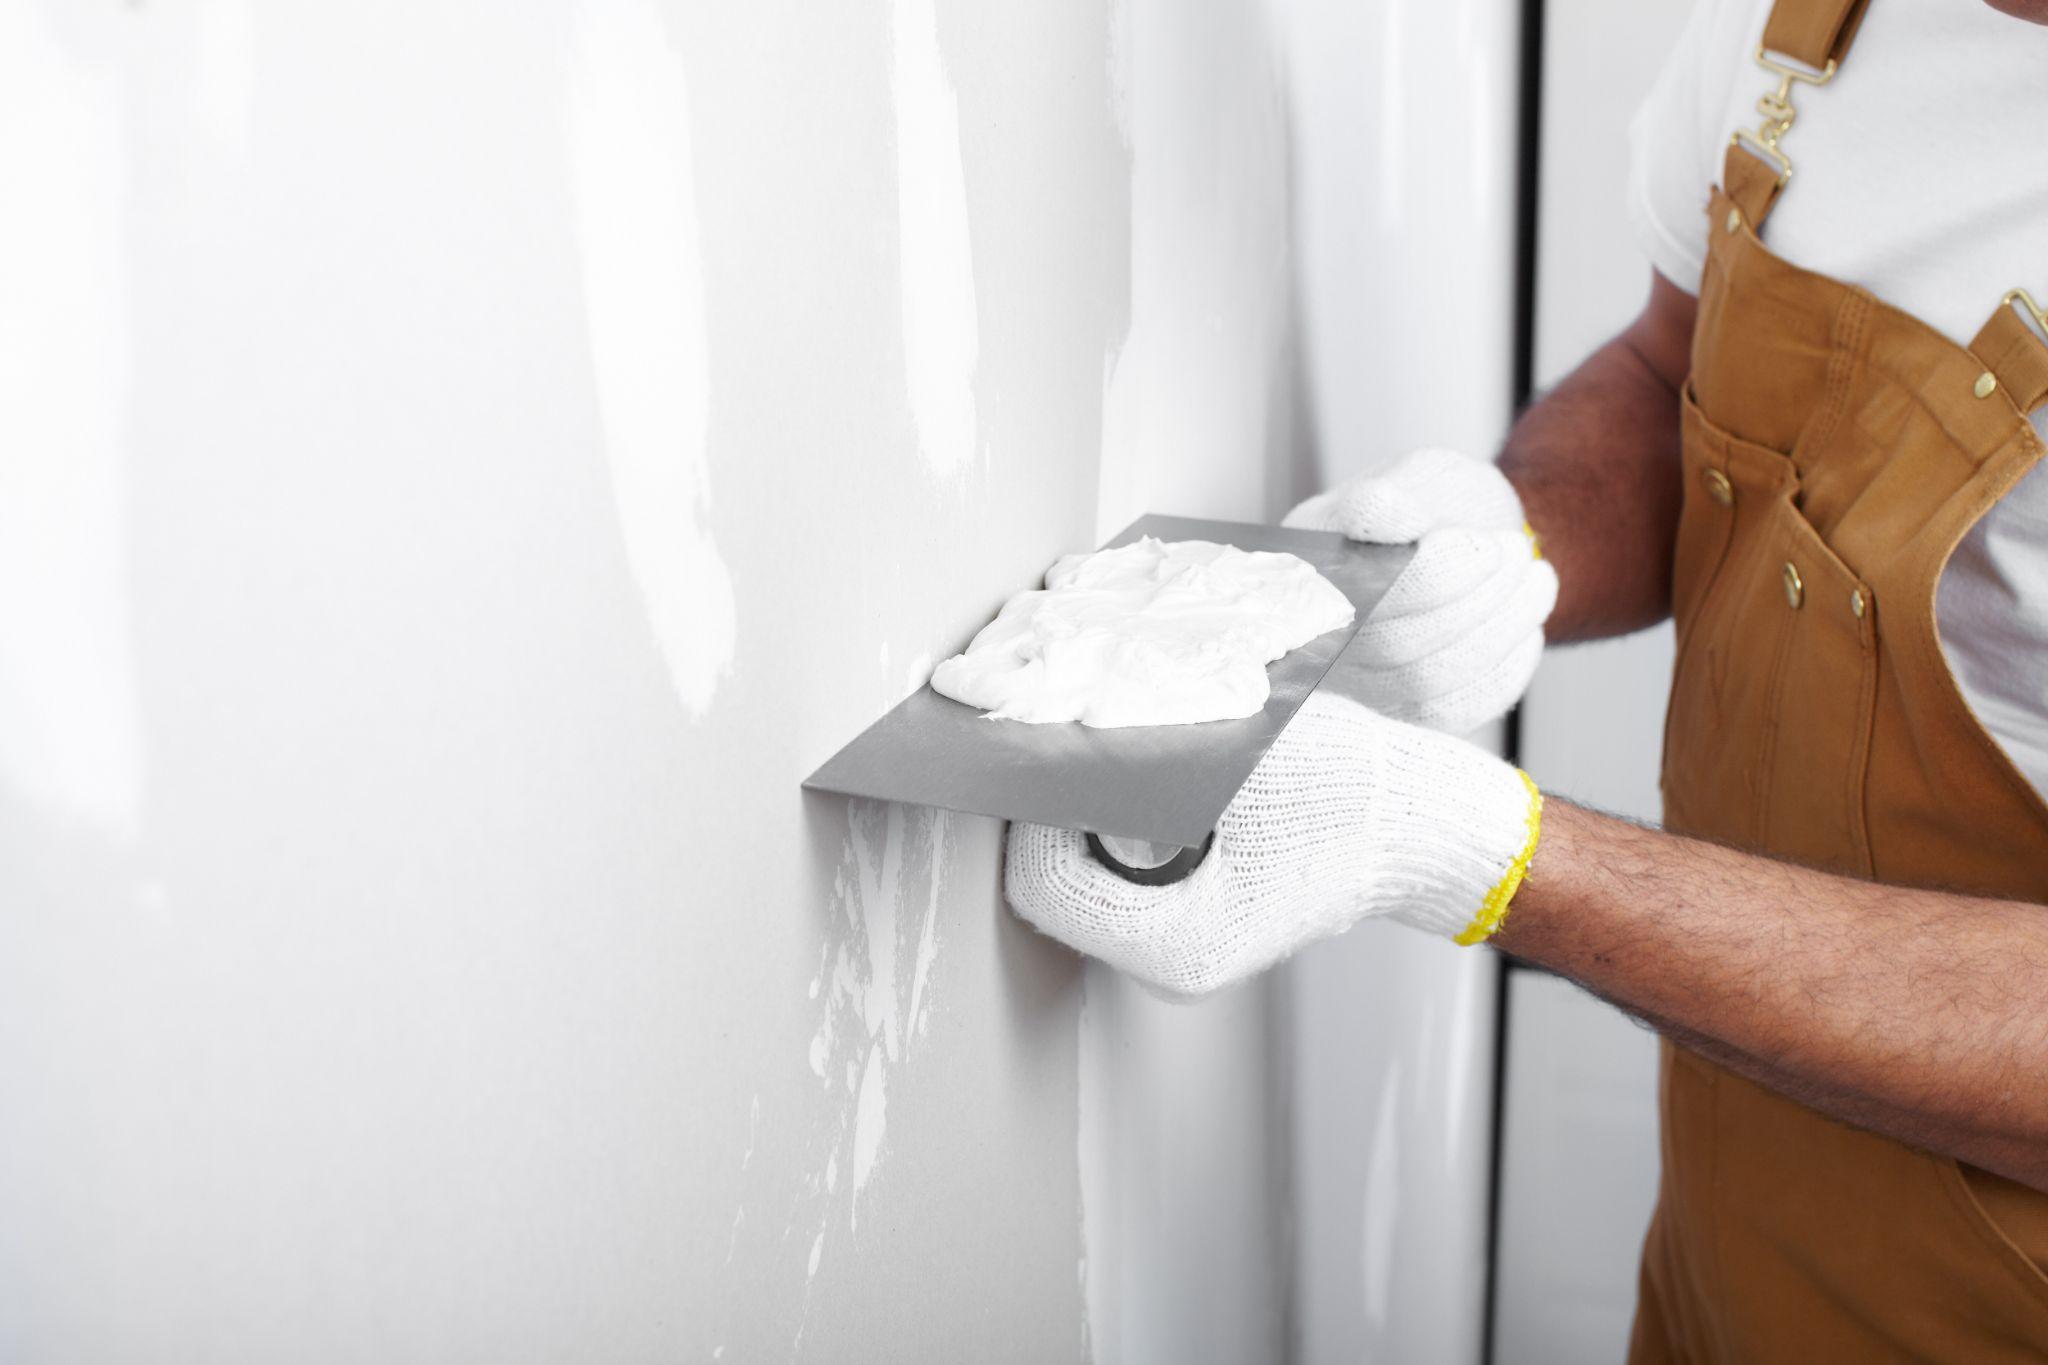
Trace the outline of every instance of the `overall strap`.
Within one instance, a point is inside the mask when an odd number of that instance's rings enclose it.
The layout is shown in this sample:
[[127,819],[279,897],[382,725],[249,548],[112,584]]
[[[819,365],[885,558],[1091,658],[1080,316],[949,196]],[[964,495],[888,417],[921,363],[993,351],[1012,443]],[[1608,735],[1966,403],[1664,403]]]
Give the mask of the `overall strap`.
[[1994,393],[2003,392],[2022,413],[2030,414],[2048,400],[2048,312],[2024,289],[2015,289],[2007,295],[1994,315],[1973,340],[1970,349],[1987,368],[1976,384],[1976,398],[1988,401]]
[[1791,57],[1817,73],[1842,60],[1848,52],[1869,0],[1777,0],[1764,29],[1762,46],[1765,53]]
[[1777,89],[1761,96],[1756,107],[1763,120],[1756,129],[1736,131],[1724,160],[1724,189],[1753,228],[1760,226],[1792,175],[1792,161],[1779,145],[1797,118],[1792,99],[1795,85],[1823,85],[1832,79],[1854,39],[1869,0],[1776,0],[1767,21],[1755,61],[1778,82]]

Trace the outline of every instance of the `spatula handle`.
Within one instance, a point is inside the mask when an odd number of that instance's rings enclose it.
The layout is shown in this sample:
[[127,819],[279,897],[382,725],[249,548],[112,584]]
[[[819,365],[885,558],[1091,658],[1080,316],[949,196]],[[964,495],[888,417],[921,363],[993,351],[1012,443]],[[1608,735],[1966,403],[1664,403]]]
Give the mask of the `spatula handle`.
[[1177,883],[1192,874],[1208,854],[1214,840],[1213,830],[1198,847],[1182,847],[1165,861],[1151,865],[1135,865],[1119,859],[1095,833],[1086,834],[1086,844],[1091,854],[1108,869],[1124,879],[1138,885],[1161,886]]

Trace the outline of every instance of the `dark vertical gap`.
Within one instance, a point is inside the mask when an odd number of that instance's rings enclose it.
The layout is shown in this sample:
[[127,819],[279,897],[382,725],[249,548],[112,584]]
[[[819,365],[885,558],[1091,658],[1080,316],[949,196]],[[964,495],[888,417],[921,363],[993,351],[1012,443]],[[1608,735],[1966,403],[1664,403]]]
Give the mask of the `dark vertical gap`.
[[[1522,0],[1519,50],[1514,298],[1512,324],[1512,402],[1518,416],[1534,397],[1538,208],[1540,165],[1545,0]],[[1498,1359],[1497,1336],[1510,984],[1517,965],[1503,957],[1496,985],[1491,1147],[1482,1360],[1490,1365]],[[1523,715],[1518,705],[1505,718],[1504,750],[1510,763],[1522,761]]]

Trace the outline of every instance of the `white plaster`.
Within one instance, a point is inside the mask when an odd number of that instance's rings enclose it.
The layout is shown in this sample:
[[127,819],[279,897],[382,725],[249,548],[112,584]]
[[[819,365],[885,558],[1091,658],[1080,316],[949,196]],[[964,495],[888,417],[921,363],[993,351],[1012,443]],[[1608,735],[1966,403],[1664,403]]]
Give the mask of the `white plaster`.
[[736,630],[732,582],[712,534],[707,439],[710,372],[685,70],[649,0],[580,0],[575,15],[567,124],[578,244],[593,374],[618,517],[629,561],[679,700],[692,718],[704,716],[733,658]]
[[886,1064],[881,1043],[871,1047],[859,1090],[854,1133],[853,1162],[854,1199],[849,1211],[849,1226],[857,1227],[858,1201],[879,1159],[881,1144],[886,1125]]
[[126,261],[127,106],[119,70],[69,26],[65,40],[44,25],[42,5],[0,6],[0,183],[9,187],[0,221],[0,410],[7,422],[0,448],[0,782],[66,819],[89,822],[118,837],[133,834],[144,780],[144,757],[131,640],[124,447],[130,384],[129,282]]
[[892,75],[896,122],[899,226],[899,284],[908,392],[924,461],[935,475],[956,475],[976,452],[978,438],[974,384],[978,354],[977,308],[956,99],[940,46],[933,0],[893,0],[894,57]]
[[944,661],[932,676],[936,692],[985,711],[991,719],[1111,727],[1192,724],[1254,715],[1271,695],[1266,665],[1353,619],[1351,603],[1307,562],[1287,553],[1254,552],[1203,540],[1164,542],[1150,536],[1117,548],[1063,556],[1046,574],[1045,587],[1013,596],[963,653]]
[[[825,1078],[827,1061],[831,1057],[833,1038],[833,1025],[829,1014],[812,1037],[808,1053],[809,1065],[814,1074],[821,1078]],[[817,991],[813,989],[810,993],[814,999]]]
[[[938,926],[951,850],[952,816],[930,809],[856,800],[848,804],[846,836],[835,873],[823,961],[805,993],[818,1014],[805,1059],[823,1094],[805,1112],[809,1164],[770,1172],[740,1192],[743,1203],[765,1198],[792,1211],[783,1238],[800,1229],[810,1246],[799,1291],[791,1280],[799,1346],[826,1240],[838,1230],[857,1237],[860,1211],[889,1162],[890,1095],[911,1076],[935,992],[944,937]],[[778,1264],[793,1274],[797,1263],[753,1234],[741,1237],[732,1277],[775,1273]]]
[[[938,927],[941,893],[944,885],[942,867],[935,865],[927,887],[927,898],[922,912],[905,1021],[907,1028],[923,1035],[928,1022],[930,1005],[926,992],[938,954]],[[945,848],[951,812],[934,810],[930,843],[935,857]]]

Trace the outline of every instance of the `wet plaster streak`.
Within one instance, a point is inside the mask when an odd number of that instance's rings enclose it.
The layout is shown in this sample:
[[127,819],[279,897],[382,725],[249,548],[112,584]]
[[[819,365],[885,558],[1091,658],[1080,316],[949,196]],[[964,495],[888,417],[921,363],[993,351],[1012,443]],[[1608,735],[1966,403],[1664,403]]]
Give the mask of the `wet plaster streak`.
[[793,1164],[742,1162],[742,1209],[735,1217],[726,1273],[729,1284],[748,1286],[747,1320],[727,1323],[725,1336],[783,1328],[793,1356],[800,1352],[814,1284],[831,1275],[836,1259],[857,1257],[862,1215],[888,1168],[890,1099],[907,1082],[928,1027],[941,942],[938,921],[952,839],[950,815],[929,809],[855,800],[847,806],[847,834],[833,878],[831,916],[817,975],[807,985],[817,1024],[802,1059],[816,1087],[797,1116],[750,1115],[750,1130],[790,1126],[804,1130]]
[[978,321],[956,95],[946,72],[938,36],[934,0],[894,0],[893,91],[896,120],[900,259],[899,280],[907,384],[922,455],[930,471],[941,476],[958,473],[977,451],[977,417],[973,386],[978,356]]
[[576,6],[567,122],[575,204],[574,216],[597,404],[626,554],[679,701],[693,719],[704,715],[732,661],[735,643],[734,589],[711,532],[707,439],[709,367],[685,69],[650,0],[583,0]]
[[[846,1207],[848,1231],[858,1228],[859,1201],[883,1156],[890,1072],[907,1064],[928,1020],[928,981],[937,953],[937,918],[949,817],[946,812],[858,800],[849,807],[849,836],[834,890],[841,916],[817,1031],[809,1050],[813,1072],[840,1100],[842,1129],[850,1125],[851,1184]],[[825,1186],[829,1194],[835,1188],[840,1144],[827,1157]]]

